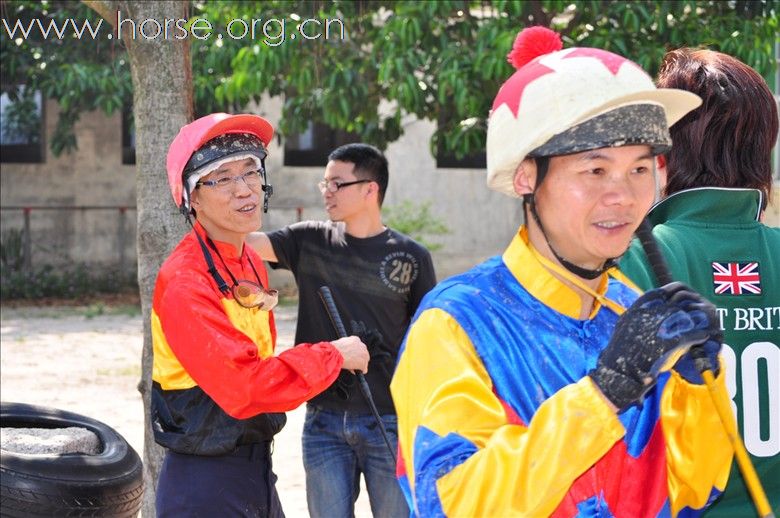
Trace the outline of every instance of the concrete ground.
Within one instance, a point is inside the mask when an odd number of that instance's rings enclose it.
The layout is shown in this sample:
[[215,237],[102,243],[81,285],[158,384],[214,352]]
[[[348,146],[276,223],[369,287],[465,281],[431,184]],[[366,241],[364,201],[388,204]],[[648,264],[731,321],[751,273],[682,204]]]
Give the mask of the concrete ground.
[[[142,322],[138,309],[132,306],[107,307],[99,304],[83,307],[46,307],[0,308],[0,392],[3,401],[45,405],[82,414],[99,420],[116,429],[140,455],[143,450],[143,410],[140,395],[136,389],[140,374],[142,339]],[[303,407],[288,413],[288,424],[275,439],[274,469],[279,478],[277,486],[286,515],[290,518],[307,517],[304,475],[302,464],[300,436],[305,412]],[[292,346],[296,317],[296,306],[281,306],[275,310],[278,330],[278,350]],[[364,486],[356,506],[356,518],[372,516]]]

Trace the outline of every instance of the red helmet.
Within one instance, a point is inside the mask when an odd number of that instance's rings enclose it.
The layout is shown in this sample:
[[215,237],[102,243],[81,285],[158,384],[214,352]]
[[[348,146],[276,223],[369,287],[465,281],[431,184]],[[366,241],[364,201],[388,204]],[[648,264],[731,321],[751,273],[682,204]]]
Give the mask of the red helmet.
[[[179,208],[187,202],[184,195],[185,169],[193,154],[209,141],[222,135],[229,134],[248,134],[257,137],[266,148],[269,144],[274,133],[274,129],[269,122],[259,116],[250,114],[242,114],[232,115],[224,113],[215,113],[200,118],[182,127],[170,146],[168,151],[166,165],[169,184],[174,201]],[[262,153],[261,160],[265,155],[265,150],[258,143],[257,150],[249,151],[245,148],[236,150],[226,149],[220,155],[221,159],[240,154],[250,154],[257,155]]]

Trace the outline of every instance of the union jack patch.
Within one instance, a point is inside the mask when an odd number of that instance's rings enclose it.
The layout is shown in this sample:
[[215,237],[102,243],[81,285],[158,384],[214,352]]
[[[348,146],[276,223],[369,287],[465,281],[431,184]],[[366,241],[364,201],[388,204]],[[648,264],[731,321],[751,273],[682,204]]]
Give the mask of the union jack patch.
[[757,295],[761,294],[760,271],[758,262],[734,262],[730,263],[722,262],[712,262],[712,268],[714,291],[716,295],[725,294],[740,295],[753,294]]

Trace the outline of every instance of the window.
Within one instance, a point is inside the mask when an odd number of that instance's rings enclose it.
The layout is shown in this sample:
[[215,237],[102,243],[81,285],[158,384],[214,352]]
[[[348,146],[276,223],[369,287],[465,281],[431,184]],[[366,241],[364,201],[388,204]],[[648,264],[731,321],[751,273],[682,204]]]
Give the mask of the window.
[[132,106],[125,105],[122,111],[121,118],[122,129],[121,133],[122,145],[122,164],[128,165],[132,165],[136,164],[136,147],[134,121],[133,111]]
[[327,157],[335,148],[348,143],[361,142],[360,136],[357,134],[335,129],[320,123],[314,123],[310,121],[307,128],[303,133],[288,136],[285,140],[284,153],[284,166],[325,166],[327,162]]
[[40,163],[44,160],[43,145],[43,103],[41,91],[25,91],[24,85],[20,85],[15,92],[3,93],[0,97],[0,161],[7,163]]

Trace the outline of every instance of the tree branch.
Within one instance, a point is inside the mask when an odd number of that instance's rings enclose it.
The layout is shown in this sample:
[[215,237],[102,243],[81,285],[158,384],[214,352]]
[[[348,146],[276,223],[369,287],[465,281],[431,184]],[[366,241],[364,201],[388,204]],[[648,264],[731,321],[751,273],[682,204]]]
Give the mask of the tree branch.
[[83,3],[95,11],[104,19],[114,27],[116,20],[116,13],[118,10],[118,2],[107,0],[82,0]]

